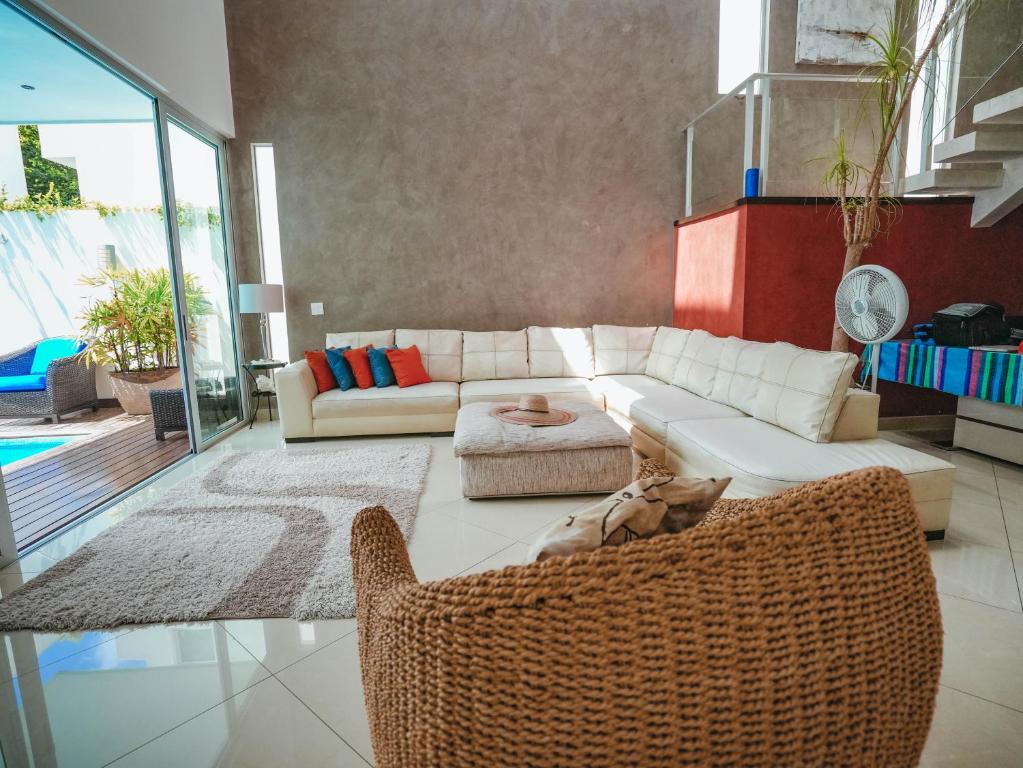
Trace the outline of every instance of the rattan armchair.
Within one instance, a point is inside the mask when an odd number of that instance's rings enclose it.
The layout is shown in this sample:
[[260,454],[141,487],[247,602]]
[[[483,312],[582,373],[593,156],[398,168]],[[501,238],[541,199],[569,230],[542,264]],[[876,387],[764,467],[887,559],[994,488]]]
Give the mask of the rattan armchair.
[[[6,391],[0,392],[0,417],[47,417],[55,423],[59,421],[61,415],[74,411],[88,409],[97,410],[98,404],[94,369],[90,368],[79,356],[73,355],[52,360],[47,367],[45,377],[45,390]],[[38,342],[0,357],[0,377],[23,376],[30,372]]]
[[502,766],[859,766],[916,766],[931,722],[941,663],[942,628],[934,580],[923,534],[904,478],[892,469],[874,468],[831,478],[768,498],[720,502],[707,522],[690,531],[549,561],[430,583],[417,583],[399,528],[381,506],[362,510],[354,524],[352,540],[362,675],[376,764],[380,768],[496,768]]

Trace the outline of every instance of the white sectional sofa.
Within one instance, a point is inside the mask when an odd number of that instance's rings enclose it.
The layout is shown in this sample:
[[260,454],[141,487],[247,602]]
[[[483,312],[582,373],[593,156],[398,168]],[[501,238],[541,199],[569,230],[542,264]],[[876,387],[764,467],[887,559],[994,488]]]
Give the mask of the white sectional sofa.
[[715,337],[704,331],[658,327],[637,328],[599,325],[588,328],[529,328],[521,331],[465,332],[450,330],[396,330],[327,334],[327,346],[417,344],[433,382],[408,388],[334,389],[319,394],[311,370],[304,360],[289,365],[276,375],[282,432],[288,442],[353,435],[452,432],[458,409],[466,403],[515,401],[523,394],[541,393],[553,400],[592,402],[605,410],[628,430],[639,453],[663,460],[679,474],[697,477],[732,476],[726,497],[757,497],[856,468],[878,465],[896,467],[907,477],[925,530],[931,538],[942,536],[949,519],[955,465],[878,437],[878,396],[850,387],[856,356],[802,349],[782,342],[771,344]]

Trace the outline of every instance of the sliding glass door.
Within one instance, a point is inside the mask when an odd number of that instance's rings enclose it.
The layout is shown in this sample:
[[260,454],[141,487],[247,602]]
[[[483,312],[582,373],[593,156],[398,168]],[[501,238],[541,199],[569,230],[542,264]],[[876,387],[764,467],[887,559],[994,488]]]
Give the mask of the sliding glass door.
[[219,146],[194,132],[176,119],[167,120],[167,141],[176,214],[177,250],[180,256],[178,301],[183,306],[182,321],[186,328],[188,375],[192,391],[194,432],[199,443],[204,443],[243,420],[243,411],[236,325],[232,298],[234,294],[225,223],[225,214]]
[[224,143],[216,134],[50,17],[25,3],[0,0],[0,276],[0,410],[0,564],[108,507],[179,460],[216,442],[244,421],[247,402],[242,396],[228,204],[224,188]]

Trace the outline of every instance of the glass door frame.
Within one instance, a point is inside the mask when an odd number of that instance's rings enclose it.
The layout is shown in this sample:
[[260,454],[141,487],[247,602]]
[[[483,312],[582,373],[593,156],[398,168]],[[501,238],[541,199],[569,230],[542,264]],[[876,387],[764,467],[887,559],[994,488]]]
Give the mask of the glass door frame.
[[[226,142],[220,135],[176,105],[157,98],[157,125],[165,210],[169,212],[165,218],[174,276],[175,309],[177,314],[179,360],[183,386],[190,404],[186,411],[192,449],[197,455],[245,425],[250,417],[250,405],[241,367],[244,358],[240,318],[237,306],[238,285],[233,238],[233,224],[228,187],[229,173]],[[221,213],[221,235],[224,241],[225,257],[228,272],[229,304],[233,331],[236,368],[234,372],[238,387],[241,415],[237,422],[222,429],[204,441],[197,416],[199,412],[198,394],[191,375],[196,369],[192,346],[187,343],[187,321],[184,292],[185,274],[178,222],[169,133],[171,120],[179,128],[214,148],[216,153]]]
[[[199,454],[247,424],[251,416],[251,405],[241,378],[241,366],[244,361],[240,316],[237,310],[237,269],[235,257],[226,137],[171,99],[142,73],[66,23],[62,18],[34,0],[7,0],[8,3],[88,56],[153,100],[158,162],[164,200],[165,221],[170,268],[174,274],[174,298],[182,385],[189,407],[185,409],[192,454]],[[190,374],[195,369],[189,344],[184,343],[186,325],[183,307],[183,262],[177,222],[177,210],[174,195],[167,121],[171,118],[182,128],[214,146],[217,152],[222,214],[222,228],[229,279],[232,320],[234,326],[241,412],[239,422],[220,431],[205,441],[201,440],[197,418],[197,395]],[[96,511],[120,500],[119,496]]]
[[[75,522],[81,522],[99,513],[152,482],[194,455],[202,452],[245,426],[251,417],[251,406],[241,376],[241,366],[244,361],[240,316],[237,310],[237,281],[227,148],[224,136],[168,97],[143,73],[66,22],[58,15],[34,0],[4,0],[13,8],[50,31],[83,55],[98,63],[152,100],[158,162],[164,205],[169,268],[174,272],[174,300],[182,384],[189,406],[186,411],[191,452],[128,490],[94,509]],[[168,118],[173,118],[178,125],[214,146],[217,150],[222,220],[221,225],[229,278],[229,298],[234,332],[241,415],[238,423],[225,428],[205,441],[201,441],[197,419],[197,395],[189,373],[194,369],[191,351],[184,341],[186,324],[183,312],[183,264],[178,230],[168,138]],[[13,546],[14,535],[2,477],[0,477],[0,568],[22,556]],[[48,537],[25,551],[31,551],[47,541]]]

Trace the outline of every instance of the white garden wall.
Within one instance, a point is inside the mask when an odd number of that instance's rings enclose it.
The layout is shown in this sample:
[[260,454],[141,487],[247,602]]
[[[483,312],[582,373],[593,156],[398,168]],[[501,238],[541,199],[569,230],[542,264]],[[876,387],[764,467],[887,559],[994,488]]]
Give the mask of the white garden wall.
[[[99,246],[115,246],[118,267],[127,268],[155,268],[169,266],[165,224],[160,215],[149,211],[125,211],[104,217],[94,210],[70,210],[39,218],[32,212],[0,212],[0,353],[11,351],[46,337],[79,334],[77,317],[96,290],[80,284],[82,275],[95,274],[100,266]],[[213,302],[218,322],[212,318],[205,333],[212,337],[221,332],[230,333],[228,307],[223,306],[227,290],[227,279],[219,265],[223,262],[222,246],[218,231],[213,238],[206,228],[186,227],[181,229],[182,244],[186,254],[186,269],[196,274]],[[98,381],[101,397],[110,397],[109,387],[102,375]],[[219,339],[209,338],[211,349],[218,349]],[[196,355],[201,361],[203,350],[199,349]]]

